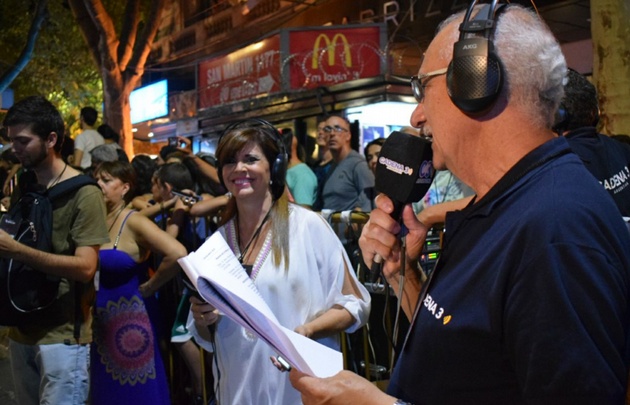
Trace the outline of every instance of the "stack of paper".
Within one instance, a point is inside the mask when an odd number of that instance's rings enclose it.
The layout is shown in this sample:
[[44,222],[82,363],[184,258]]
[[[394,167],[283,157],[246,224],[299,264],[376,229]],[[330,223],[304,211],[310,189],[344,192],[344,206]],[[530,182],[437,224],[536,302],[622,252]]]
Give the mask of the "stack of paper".
[[220,233],[216,232],[196,251],[178,261],[202,297],[226,316],[246,329],[271,346],[274,350],[294,367],[307,374],[319,377],[330,377],[343,369],[343,359],[341,353],[299,334],[280,325],[278,321],[241,265]]

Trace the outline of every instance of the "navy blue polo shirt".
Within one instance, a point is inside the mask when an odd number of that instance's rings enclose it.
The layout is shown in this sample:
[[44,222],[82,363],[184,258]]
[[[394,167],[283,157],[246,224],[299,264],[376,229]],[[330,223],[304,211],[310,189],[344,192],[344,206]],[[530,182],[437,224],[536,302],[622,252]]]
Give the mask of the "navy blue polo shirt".
[[576,129],[568,133],[565,137],[574,153],[578,155],[588,170],[600,183],[614,200],[622,215],[630,217],[630,147],[607,136],[597,133],[595,127],[586,127]]
[[415,404],[594,404],[623,403],[628,373],[629,292],[630,288],[630,236],[612,200],[570,149],[564,138],[555,138],[532,151],[519,162],[479,201],[465,209],[447,215],[444,251],[430,281],[426,283],[416,315],[388,388],[390,394]]

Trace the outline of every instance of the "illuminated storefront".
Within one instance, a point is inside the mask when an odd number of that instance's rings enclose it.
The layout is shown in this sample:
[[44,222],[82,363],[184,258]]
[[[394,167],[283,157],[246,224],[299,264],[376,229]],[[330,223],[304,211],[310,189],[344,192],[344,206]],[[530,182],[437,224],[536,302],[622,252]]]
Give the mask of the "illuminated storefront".
[[[396,77],[388,73],[385,26],[381,24],[367,25],[285,29],[271,34],[260,41],[224,55],[209,58],[199,61],[197,71],[197,115],[198,125],[191,126],[212,145],[212,138],[231,122],[252,117],[263,118],[276,124],[293,127],[303,140],[306,134],[314,135],[315,117],[324,113],[343,112],[349,108],[387,101],[412,103],[407,76]],[[391,125],[402,125],[392,121]],[[361,131],[355,131],[359,137]]]

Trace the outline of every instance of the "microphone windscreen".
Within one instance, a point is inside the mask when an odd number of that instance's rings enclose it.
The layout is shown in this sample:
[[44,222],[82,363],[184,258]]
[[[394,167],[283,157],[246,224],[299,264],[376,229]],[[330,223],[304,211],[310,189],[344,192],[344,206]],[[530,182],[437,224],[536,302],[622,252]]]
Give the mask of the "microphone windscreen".
[[425,138],[405,133],[394,131],[389,136],[383,145],[378,158],[375,175],[375,187],[377,191],[386,195],[397,204],[403,205],[419,201],[427,192],[431,184],[434,173],[432,161],[433,156],[431,142]]

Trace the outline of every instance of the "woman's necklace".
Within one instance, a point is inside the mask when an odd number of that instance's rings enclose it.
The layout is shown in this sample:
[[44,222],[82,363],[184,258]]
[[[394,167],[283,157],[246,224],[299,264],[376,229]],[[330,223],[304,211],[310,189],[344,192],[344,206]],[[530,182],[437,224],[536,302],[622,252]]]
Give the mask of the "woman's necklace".
[[[263,219],[263,220],[254,233],[245,247],[241,252],[240,257],[239,255],[238,260],[242,265],[245,256],[247,253],[253,241],[257,239],[262,229],[269,217],[271,211],[271,207]],[[236,220],[236,228],[237,242],[240,250],[241,243],[240,236],[240,231],[238,217],[237,213]]]
[[68,165],[67,162],[61,172],[53,182],[48,188],[49,189],[53,187],[58,184],[61,178],[65,172]]
[[117,220],[121,214],[125,207],[124,203],[123,205],[119,210],[110,226],[109,225],[108,233],[111,231],[114,225],[117,221]]

